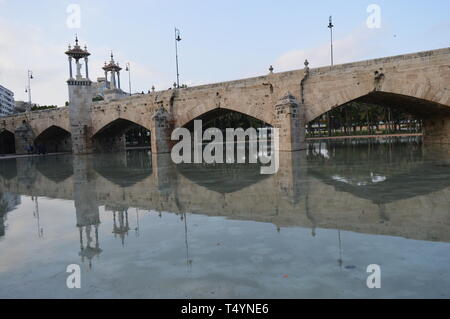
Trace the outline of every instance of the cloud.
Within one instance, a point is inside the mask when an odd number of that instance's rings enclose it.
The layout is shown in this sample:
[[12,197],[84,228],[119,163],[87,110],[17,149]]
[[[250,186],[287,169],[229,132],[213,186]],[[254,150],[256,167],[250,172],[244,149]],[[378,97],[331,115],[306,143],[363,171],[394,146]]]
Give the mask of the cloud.
[[[380,32],[362,26],[345,37],[333,40],[334,64],[338,64],[357,61],[365,58],[372,53],[376,46],[377,45],[375,39]],[[330,42],[324,43],[317,47],[306,49],[288,51],[277,58],[273,65],[277,72],[303,68],[305,59],[307,59],[309,63],[309,67],[317,67],[330,65]]]

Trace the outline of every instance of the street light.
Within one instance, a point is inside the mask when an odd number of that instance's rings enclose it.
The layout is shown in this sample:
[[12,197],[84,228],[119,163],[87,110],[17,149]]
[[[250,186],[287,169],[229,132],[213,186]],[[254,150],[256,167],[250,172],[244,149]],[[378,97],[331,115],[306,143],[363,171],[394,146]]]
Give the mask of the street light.
[[331,66],[333,66],[333,37],[332,32],[334,25],[332,23],[332,16],[330,16],[329,19],[329,23],[328,28],[330,28],[331,45]]
[[178,58],[178,50],[177,45],[178,47],[178,42],[181,41],[180,32],[175,26],[175,41],[176,59],[176,63],[177,81],[177,88],[181,87],[180,86],[179,83],[179,75]]
[[126,69],[124,70],[128,71],[129,77],[129,93],[130,97],[132,95],[131,88],[131,69],[130,64],[128,61],[126,64]]
[[31,109],[31,81],[29,80],[33,79],[33,75],[31,70],[28,70],[27,81],[28,79],[28,85],[25,90],[26,93],[28,93],[28,104],[27,111],[30,111]]

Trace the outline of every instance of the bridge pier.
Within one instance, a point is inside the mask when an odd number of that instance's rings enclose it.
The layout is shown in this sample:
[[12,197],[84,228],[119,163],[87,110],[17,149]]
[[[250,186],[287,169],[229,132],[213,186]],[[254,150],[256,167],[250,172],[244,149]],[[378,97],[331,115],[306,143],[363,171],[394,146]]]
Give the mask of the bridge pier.
[[153,115],[152,120],[151,143],[151,152],[155,154],[170,153],[172,145],[171,134],[173,126],[171,122],[171,117],[167,110],[161,105],[160,105]]
[[280,151],[296,151],[306,149],[305,128],[305,111],[303,106],[300,106],[296,99],[292,94],[288,92],[281,98],[275,106],[274,123],[274,127],[279,129],[279,143]]
[[443,160],[448,161],[448,157],[450,154],[450,117],[442,117],[433,119],[427,119],[423,121],[423,142],[424,148],[427,154],[435,159]]
[[16,154],[22,155],[23,154],[27,154],[28,152],[27,150],[29,146],[34,144],[34,137],[35,139],[34,133],[30,125],[24,120],[23,120],[21,125],[15,129],[14,133],[15,141],[15,148]]
[[428,143],[433,144],[437,143],[442,144],[450,144],[450,117],[439,117],[435,118],[427,119],[423,121],[424,139],[424,143]]
[[72,140],[72,148],[73,154],[88,154],[93,152],[92,133],[92,121],[91,117],[92,93],[91,84],[90,80],[82,81],[68,80],[69,88],[69,117]]

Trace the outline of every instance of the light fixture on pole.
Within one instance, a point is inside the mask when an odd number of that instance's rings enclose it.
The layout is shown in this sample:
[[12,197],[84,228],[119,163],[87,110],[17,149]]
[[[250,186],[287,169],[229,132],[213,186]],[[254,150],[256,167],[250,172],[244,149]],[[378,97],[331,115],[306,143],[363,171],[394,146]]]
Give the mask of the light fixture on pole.
[[128,72],[129,76],[129,93],[130,97],[132,95],[131,88],[131,69],[130,64],[128,61],[126,64],[126,69],[124,69]]
[[175,26],[175,41],[176,59],[176,63],[177,81],[177,88],[179,88],[180,87],[179,82],[179,75],[178,58],[178,50],[177,45],[178,47],[178,42],[181,41],[180,32]]
[[331,66],[333,66],[333,32],[332,32],[334,25],[332,23],[332,16],[330,16],[329,19],[329,23],[328,28],[330,28],[330,32],[331,48]]
[[28,85],[25,90],[26,93],[28,93],[28,102],[27,111],[30,111],[31,109],[31,105],[32,101],[31,96],[31,81],[29,80],[33,79],[33,75],[31,70],[28,70],[27,81],[28,81]]

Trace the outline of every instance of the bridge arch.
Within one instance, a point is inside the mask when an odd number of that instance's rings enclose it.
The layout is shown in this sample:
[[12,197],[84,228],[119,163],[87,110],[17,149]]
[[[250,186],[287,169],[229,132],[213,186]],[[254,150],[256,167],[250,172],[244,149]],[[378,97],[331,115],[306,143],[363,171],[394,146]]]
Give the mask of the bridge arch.
[[[308,108],[307,122],[312,121],[329,111],[347,104],[351,102],[357,102],[393,108],[398,108],[409,114],[415,115],[423,119],[432,118],[438,116],[450,116],[450,106],[438,103],[433,101],[405,95],[383,91],[373,91],[359,96],[336,100],[337,99],[323,101],[322,107],[312,108]],[[343,96],[347,96],[344,91]]]
[[48,152],[52,153],[57,152],[72,152],[72,145],[71,134],[68,130],[56,125],[52,125],[44,130],[34,139],[34,145],[38,152]]
[[133,144],[129,144],[130,142],[126,133],[132,130],[137,130],[142,145],[137,145],[148,147],[150,148],[151,142],[151,131],[149,127],[143,125],[127,119],[121,118],[116,118],[103,126],[94,133],[92,137],[95,152],[106,153],[120,151],[124,151],[129,146],[134,146]]
[[203,113],[201,113],[196,116],[193,114],[191,119],[179,126],[192,129],[194,124],[194,120],[202,120],[202,124],[204,128],[211,127],[216,127],[220,128],[221,125],[227,127],[243,127],[241,128],[255,127],[272,126],[269,120],[264,120],[264,117],[260,114],[256,114],[250,115],[234,109],[220,107],[222,108],[214,108]]
[[5,130],[0,131],[0,154],[14,154],[15,152],[15,135],[11,131],[4,129]]
[[[367,93],[362,93],[357,90],[345,89],[341,94],[329,93],[335,97],[322,100],[320,107],[307,107],[307,121],[308,130],[314,137],[317,127],[321,133],[323,129],[321,122],[325,121],[329,136],[332,129],[344,130],[345,134],[352,130],[356,132],[358,125],[361,131],[363,127],[373,134],[377,131],[382,130],[394,133],[405,130],[416,133],[423,133],[424,140],[428,143],[446,143],[450,141],[448,133],[450,129],[450,103],[444,93],[431,93],[432,89],[418,89],[420,85],[413,90],[404,89],[390,90],[389,87],[373,90]],[[367,119],[365,120],[356,115],[356,122],[353,118],[355,110],[365,110]],[[410,92],[411,96],[394,92],[399,91],[405,93]],[[392,112],[397,113],[396,120],[391,117]],[[356,92],[363,95],[352,96]],[[444,104],[435,101],[445,102]],[[326,118],[321,117],[326,114]]]

